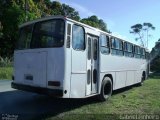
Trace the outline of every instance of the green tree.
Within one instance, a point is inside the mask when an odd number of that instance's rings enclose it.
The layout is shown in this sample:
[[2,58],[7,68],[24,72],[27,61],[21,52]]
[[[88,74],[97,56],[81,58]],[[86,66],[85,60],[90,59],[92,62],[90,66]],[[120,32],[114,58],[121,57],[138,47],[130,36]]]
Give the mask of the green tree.
[[[1,42],[0,47],[1,47],[0,56],[5,56],[3,57],[10,56],[13,54],[13,50],[15,49],[16,42],[18,38],[18,26],[23,23],[25,22],[26,15],[25,8],[25,0],[3,0],[1,1],[0,2],[0,6],[1,12],[0,10],[0,15],[1,27],[2,25],[0,32],[1,30],[0,44]],[[28,17],[27,18],[28,20],[32,20],[36,18],[40,17],[40,14],[37,9],[38,9],[32,0],[28,0],[27,3],[28,7],[27,14]]]
[[0,37],[1,39],[3,35],[2,31],[3,27],[0,21]]
[[143,38],[142,27],[144,27],[140,24],[136,24],[132,26],[131,27],[132,31],[129,32],[133,34],[139,34],[137,35],[140,36],[135,38],[136,41],[140,40],[142,46],[144,46],[144,42]]
[[153,35],[149,34],[150,29],[151,30],[155,30],[155,27],[150,23],[144,23],[142,24],[136,24],[132,26],[131,27],[130,33],[135,34],[133,35],[137,35],[139,36],[135,38],[136,41],[140,40],[142,46],[147,47],[148,47],[148,40],[150,39],[147,39]]
[[99,20],[97,16],[95,15],[93,15],[89,17],[89,20],[96,23],[99,23]]
[[101,30],[111,33],[109,32],[111,31],[107,30],[107,25],[101,18],[99,21],[99,27]]
[[81,22],[91,26],[94,27],[98,28],[98,24],[86,18],[85,18],[81,20]]
[[150,23],[143,23],[143,30],[146,31],[146,45],[148,48],[148,40],[150,39],[147,39],[153,35],[149,34],[149,30],[155,30],[155,27]]
[[110,32],[107,30],[107,25],[106,24],[102,19],[98,19],[98,17],[94,15],[92,16],[91,16],[87,18],[82,19],[81,22],[89,25],[93,27],[95,27],[102,30],[106,32]]
[[151,67],[150,65],[151,71],[156,72],[160,72],[160,56],[157,56],[151,63]]
[[62,15],[62,7],[61,3],[57,1],[53,1],[51,4],[50,8],[51,10],[51,15]]
[[15,49],[17,38],[18,40],[18,26],[23,23],[27,21],[34,20],[34,19],[43,17],[49,15],[66,15],[75,20],[79,21],[80,19],[79,13],[73,8],[67,5],[59,3],[60,2],[55,1],[51,2],[50,0],[1,0],[0,3],[0,56],[6,57],[7,56],[12,56],[13,52],[14,48]]
[[12,5],[12,3],[8,1],[6,3],[2,3],[2,1],[0,4],[3,5],[2,14],[0,18],[1,23],[3,27],[2,32],[3,36],[0,38],[1,44],[1,51],[0,51],[2,56],[10,56],[8,55],[12,54],[15,44],[15,41],[17,37],[18,26],[18,22],[21,22],[21,18],[20,20],[19,16],[23,15],[21,9],[20,11],[19,7]]
[[62,15],[66,16],[77,21],[81,20],[80,19],[79,13],[73,8],[68,5],[64,4],[62,4]]
[[[78,11],[70,6],[65,4],[61,4],[61,3],[57,1],[43,0],[0,0],[0,56],[5,57],[11,57],[15,48],[18,37],[18,26],[23,23],[27,21],[34,20],[34,19],[43,17],[49,15],[61,15],[66,16],[70,18],[75,20],[80,21],[80,17]],[[81,22],[85,23],[92,26],[100,29],[104,31],[107,31],[107,27],[105,23],[102,19],[98,19],[98,17],[94,15],[93,16],[86,18],[82,19]]]

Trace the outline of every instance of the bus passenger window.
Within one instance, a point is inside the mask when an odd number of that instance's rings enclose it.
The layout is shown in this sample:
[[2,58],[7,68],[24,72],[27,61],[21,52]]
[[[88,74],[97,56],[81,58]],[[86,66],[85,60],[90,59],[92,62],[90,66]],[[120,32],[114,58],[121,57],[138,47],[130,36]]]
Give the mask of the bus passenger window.
[[144,48],[141,48],[141,58],[144,59],[145,59],[145,52]]
[[127,57],[133,57],[133,45],[131,43],[125,42],[124,43],[124,55]]
[[112,43],[111,41],[112,45],[112,49],[111,54],[116,55],[123,56],[123,42],[120,40],[116,38],[112,38]]
[[109,37],[105,35],[100,35],[101,49],[101,53],[105,54],[109,54],[110,53],[109,44]]
[[66,45],[68,45],[65,47],[70,48],[70,44],[71,34],[71,24],[68,23],[67,26],[67,41]]
[[73,30],[72,45],[73,49],[78,50],[85,50],[85,33],[83,27],[77,25],[73,25],[73,29],[71,30]]
[[141,56],[140,47],[136,46],[135,45],[134,57],[137,58],[141,58]]

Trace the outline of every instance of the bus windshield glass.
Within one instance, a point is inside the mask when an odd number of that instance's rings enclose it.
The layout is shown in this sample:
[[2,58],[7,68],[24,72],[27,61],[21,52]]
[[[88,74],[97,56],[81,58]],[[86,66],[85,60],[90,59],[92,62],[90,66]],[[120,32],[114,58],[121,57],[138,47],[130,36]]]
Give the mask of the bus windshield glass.
[[18,49],[26,49],[43,48],[60,47],[62,47],[64,43],[64,21],[60,19],[53,19],[55,20],[51,20],[39,22],[25,26],[20,29],[20,36],[18,44]]

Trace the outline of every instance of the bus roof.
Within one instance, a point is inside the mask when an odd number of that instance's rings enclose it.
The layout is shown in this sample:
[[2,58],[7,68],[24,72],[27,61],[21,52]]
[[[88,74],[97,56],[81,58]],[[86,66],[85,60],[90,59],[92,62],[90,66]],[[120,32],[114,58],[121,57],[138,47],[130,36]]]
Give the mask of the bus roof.
[[53,19],[53,18],[56,19],[56,18],[59,19],[65,19],[65,17],[63,16],[45,16],[47,17],[39,18],[38,18],[34,20],[29,21],[24,23],[19,26],[20,28],[25,26],[28,25],[33,24],[37,22],[48,20]]

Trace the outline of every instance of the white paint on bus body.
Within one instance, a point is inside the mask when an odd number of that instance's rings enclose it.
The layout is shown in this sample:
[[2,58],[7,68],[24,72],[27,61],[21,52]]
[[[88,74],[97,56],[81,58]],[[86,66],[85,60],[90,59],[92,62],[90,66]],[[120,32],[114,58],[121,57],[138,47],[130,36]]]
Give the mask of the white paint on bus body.
[[[62,98],[83,98],[95,95],[100,93],[101,87],[101,83],[105,75],[109,74],[112,75],[113,81],[113,90],[114,90],[135,84],[141,82],[141,77],[144,70],[146,73],[147,61],[144,59],[131,58],[129,57],[112,55],[111,53],[107,55],[102,54],[100,50],[100,42],[99,37],[101,33],[114,37],[109,34],[89,26],[72,20],[67,18],[61,17],[49,17],[48,19],[54,19],[60,18],[65,20],[65,33],[67,33],[67,24],[70,23],[71,25],[76,24],[84,27],[85,33],[85,50],[81,51],[77,51],[72,48],[72,33],[71,31],[70,44],[70,48],[66,48],[67,42],[67,34],[65,34],[64,44],[63,47],[55,48],[42,48],[36,49],[16,50],[14,54],[14,74],[15,78],[14,83],[18,83],[26,85],[42,87],[42,88],[59,89],[63,90],[63,91],[67,90],[67,93],[63,94]],[[88,37],[97,38],[98,44],[98,52],[97,56],[98,60],[94,62],[87,60],[88,50]],[[94,85],[93,80],[93,74],[90,75],[92,83],[87,83],[87,73],[88,69],[92,70],[93,63],[96,63],[97,75],[97,81]],[[60,87],[54,86],[49,86],[47,81],[60,81]],[[47,18],[41,19],[37,21],[29,22],[28,25],[35,22],[46,20]],[[30,77],[27,79],[34,79],[32,80],[26,80],[25,75]],[[26,23],[23,25],[27,25]],[[71,29],[72,32],[72,26]]]

